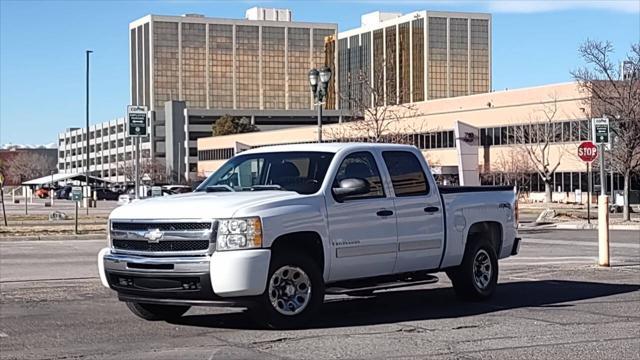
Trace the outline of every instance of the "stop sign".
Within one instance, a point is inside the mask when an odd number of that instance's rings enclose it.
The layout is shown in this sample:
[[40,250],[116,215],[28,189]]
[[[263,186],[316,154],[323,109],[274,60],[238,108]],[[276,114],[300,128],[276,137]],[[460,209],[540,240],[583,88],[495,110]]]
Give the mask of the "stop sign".
[[585,162],[591,162],[597,158],[598,154],[597,147],[590,141],[585,141],[580,144],[578,148],[578,157]]

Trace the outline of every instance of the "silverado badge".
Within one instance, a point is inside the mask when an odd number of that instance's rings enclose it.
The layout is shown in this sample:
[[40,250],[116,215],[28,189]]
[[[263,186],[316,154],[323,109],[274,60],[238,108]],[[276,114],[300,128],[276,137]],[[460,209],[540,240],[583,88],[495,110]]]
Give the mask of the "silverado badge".
[[157,243],[163,238],[164,234],[164,232],[159,229],[155,228],[157,229],[150,229],[142,236],[147,239],[148,243]]

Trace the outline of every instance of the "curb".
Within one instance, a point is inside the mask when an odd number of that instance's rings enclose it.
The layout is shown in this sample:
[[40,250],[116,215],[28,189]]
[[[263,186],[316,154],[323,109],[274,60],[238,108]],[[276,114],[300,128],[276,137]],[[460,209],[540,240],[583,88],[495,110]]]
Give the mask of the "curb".
[[68,240],[94,240],[104,238],[106,241],[106,234],[102,233],[97,233],[93,234],[84,234],[54,235],[48,235],[36,236],[32,235],[28,236],[14,236],[0,237],[0,242],[25,241],[45,241]]
[[[570,230],[593,230],[598,229],[597,223],[593,223],[589,224],[588,223],[580,224],[567,224],[559,223],[557,224],[553,224],[530,227],[522,227],[518,228],[518,231],[531,231],[547,229]],[[609,230],[636,231],[640,231],[640,225],[624,225],[614,224],[609,226]]]

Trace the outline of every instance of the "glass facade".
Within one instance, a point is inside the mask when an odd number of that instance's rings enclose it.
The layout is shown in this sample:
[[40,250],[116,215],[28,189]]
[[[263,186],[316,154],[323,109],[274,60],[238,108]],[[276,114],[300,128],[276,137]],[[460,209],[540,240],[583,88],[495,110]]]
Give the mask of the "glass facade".
[[136,49],[137,45],[136,40],[136,28],[130,30],[130,61],[131,83],[131,105],[139,105],[137,99],[137,59],[136,57],[137,53]]
[[362,104],[370,104],[371,100],[371,94],[370,87],[372,83],[371,78],[371,50],[372,52],[371,43],[371,32],[368,32],[361,34],[360,45],[361,43],[361,70],[359,75],[359,79],[362,83],[361,93],[362,99],[361,98]]
[[210,87],[209,92],[210,99],[209,104],[211,108],[228,109],[233,109],[233,25],[213,24],[209,24],[209,75],[210,79],[209,84]]
[[282,27],[262,27],[262,83],[263,109],[285,109],[285,29]]
[[[335,28],[309,27],[293,27],[294,23],[277,22],[269,26],[240,21],[236,24],[222,24],[214,22],[188,21],[176,18],[175,22],[169,20],[148,22],[130,29],[131,93],[131,103],[150,105],[152,110],[162,111],[167,100],[184,100],[188,108],[211,109],[312,109],[308,80],[308,71],[313,67],[319,68],[327,65],[334,71],[328,91],[333,92],[338,75],[335,64],[331,39],[336,38]],[[335,95],[331,94],[329,101],[335,101]],[[326,108],[335,108],[332,102]]]
[[311,109],[310,93],[308,80],[308,76],[310,57],[310,30],[303,28],[288,28],[287,50],[288,62],[288,73],[289,109]]
[[325,38],[336,35],[334,29],[329,29],[313,28],[313,40],[312,59],[312,63],[313,67],[318,68],[325,66]]
[[413,86],[412,90],[413,96],[413,101],[421,101],[425,100],[424,85],[424,20],[423,18],[412,21],[412,76]]
[[178,42],[178,23],[172,22],[162,22],[158,21],[153,23],[154,29],[153,37],[154,41],[154,57],[153,61],[154,65],[153,73],[154,85],[154,104],[156,109],[163,109],[166,101],[178,99],[179,95],[179,78],[178,69],[179,65]]
[[150,52],[149,29],[149,23],[143,24],[143,36],[144,48],[143,53],[144,59],[143,63],[144,85],[144,98],[143,105],[149,106],[151,101],[150,96],[151,90],[150,65]]
[[385,67],[386,71],[385,75],[386,95],[386,104],[397,104],[397,89],[396,66],[396,26],[390,26],[385,29],[385,52],[386,50],[385,59]]
[[470,57],[471,87],[471,94],[490,92],[490,81],[489,74],[490,70],[489,55],[489,24],[488,20],[476,19],[471,19]]
[[207,103],[206,84],[206,24],[183,23],[181,32],[182,40],[182,97],[186,102],[186,107],[199,108],[206,108]]
[[384,31],[380,29],[373,32],[373,79],[372,84],[374,96],[374,105],[380,106],[384,104],[384,68],[385,64],[384,59]]
[[340,69],[339,74],[339,104],[340,108],[346,109],[350,107],[351,96],[350,92],[351,88],[351,80],[349,70],[349,61],[350,53],[348,45],[348,38],[343,38],[338,41],[338,68]]
[[411,80],[410,67],[410,49],[411,45],[410,40],[410,22],[398,24],[398,34],[399,38],[398,49],[398,72],[399,92],[398,96],[400,104],[410,102],[410,84]]
[[467,19],[455,18],[450,18],[450,59],[449,70],[450,88],[449,97],[469,95],[468,76],[468,27]]
[[[419,13],[404,21],[398,20],[397,24],[387,25],[391,21],[380,24],[381,28],[372,31],[350,36],[348,43],[346,37],[339,40],[340,47],[339,56],[341,69],[347,69],[342,81],[353,81],[355,69],[367,73],[374,94],[378,96],[375,100],[376,105],[416,102],[425,100],[490,92],[490,19],[479,19],[464,17],[431,16],[424,18]],[[346,86],[340,90],[353,96],[357,91],[364,92],[353,87]]]
[[447,18],[441,17],[429,17],[428,22],[428,99],[434,99],[443,98],[448,96],[447,87]]
[[248,26],[240,25],[236,27],[236,58],[235,62],[236,72],[236,104],[238,109],[257,109],[260,107],[259,64],[259,26]]
[[[354,35],[349,38],[349,47],[348,52],[349,56],[348,65],[349,76],[348,74],[349,88],[349,98],[352,104],[359,104],[361,96],[362,83],[359,79],[361,68],[361,49],[359,35]],[[347,107],[341,106],[342,109]]]

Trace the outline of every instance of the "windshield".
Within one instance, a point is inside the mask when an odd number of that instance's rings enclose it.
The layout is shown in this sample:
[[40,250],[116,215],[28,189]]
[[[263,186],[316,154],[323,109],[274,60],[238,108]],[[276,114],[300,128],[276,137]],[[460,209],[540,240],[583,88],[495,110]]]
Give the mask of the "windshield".
[[293,191],[303,194],[311,194],[318,191],[324,179],[326,172],[334,154],[323,152],[274,152],[270,153],[264,153],[241,155],[234,157],[227,162],[218,170],[210,176],[198,187],[195,191],[246,191],[269,190],[282,190]]

